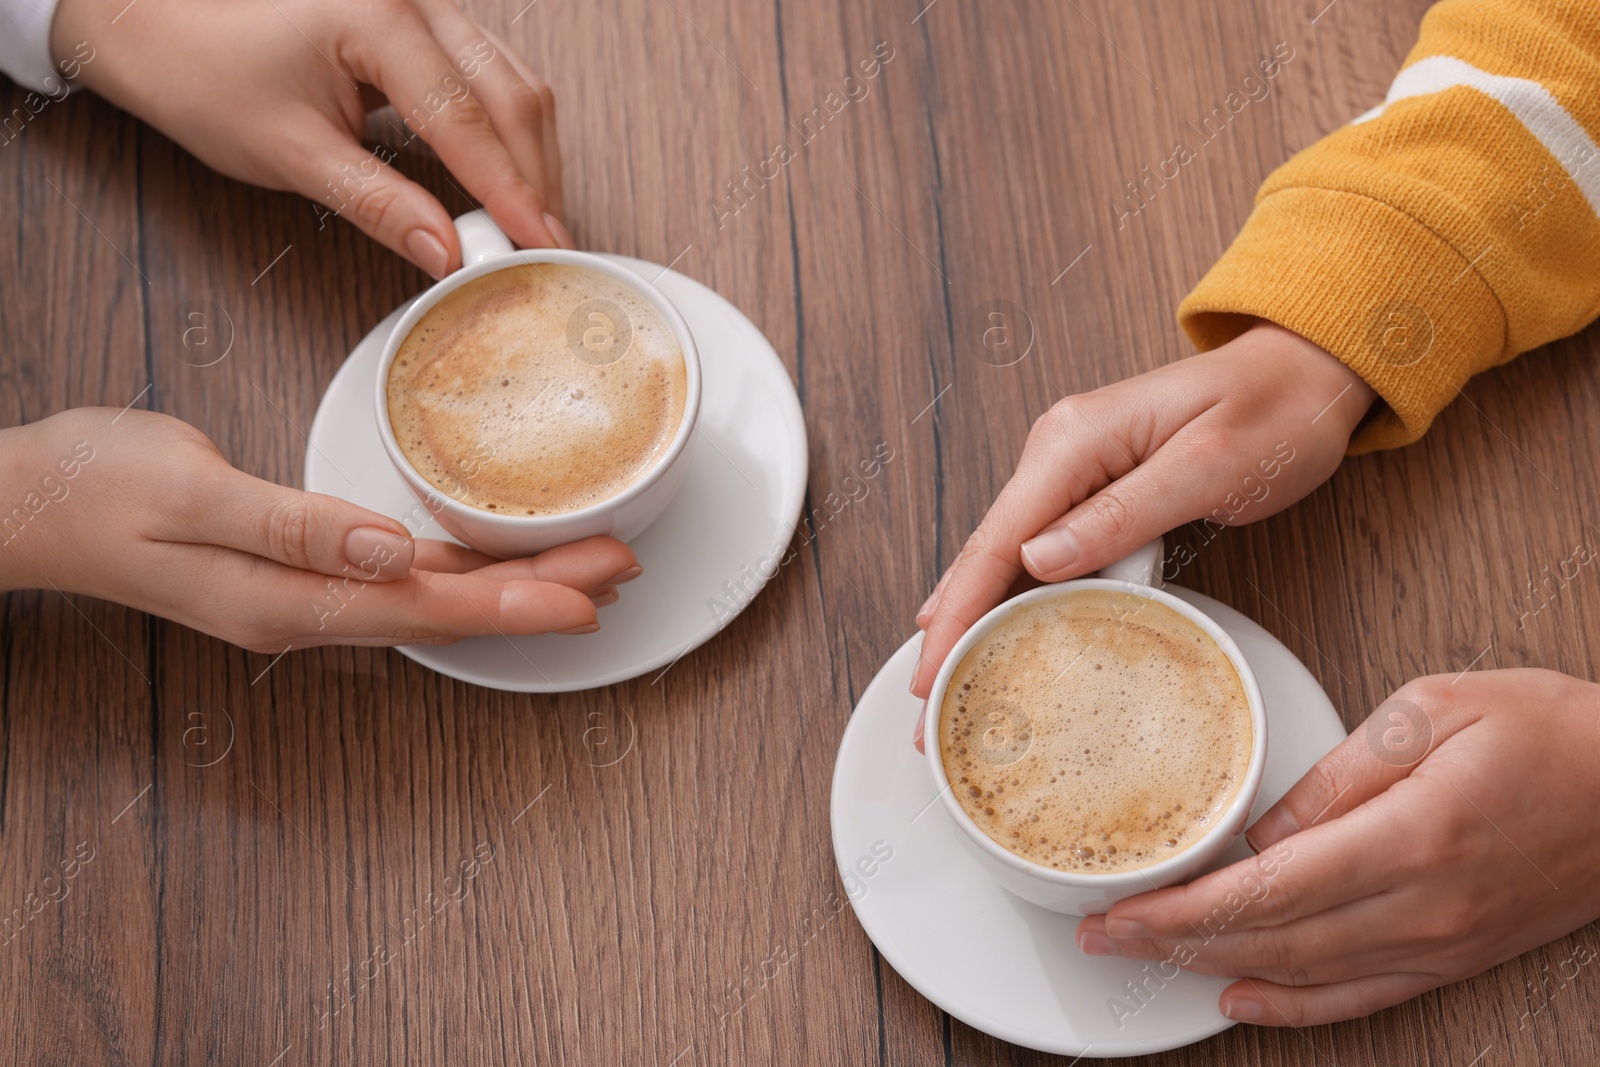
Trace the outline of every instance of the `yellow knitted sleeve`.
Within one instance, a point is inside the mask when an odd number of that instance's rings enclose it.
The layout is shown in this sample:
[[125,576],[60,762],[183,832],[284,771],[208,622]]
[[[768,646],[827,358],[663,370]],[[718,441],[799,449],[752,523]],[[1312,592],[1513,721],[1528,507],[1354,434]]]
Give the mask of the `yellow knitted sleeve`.
[[1197,346],[1207,350],[1230,340],[1259,317],[1314,340],[1363,376],[1383,399],[1352,440],[1351,453],[1397,446],[1417,440],[1472,375],[1581,328],[1600,315],[1600,14],[1600,4],[1554,0],[1445,0],[1428,11],[1417,43],[1381,105],[1292,158],[1263,183],[1242,233],[1178,308],[1179,322]]

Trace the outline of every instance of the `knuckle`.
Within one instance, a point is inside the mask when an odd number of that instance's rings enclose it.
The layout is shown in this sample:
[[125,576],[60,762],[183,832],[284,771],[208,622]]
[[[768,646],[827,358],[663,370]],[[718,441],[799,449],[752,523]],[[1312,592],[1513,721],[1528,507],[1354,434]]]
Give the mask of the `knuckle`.
[[1089,521],[1101,531],[1102,536],[1111,541],[1119,541],[1132,535],[1138,526],[1139,510],[1123,493],[1107,490],[1100,493],[1087,505]]
[[1393,698],[1409,700],[1427,710],[1444,706],[1452,694],[1452,676],[1444,675],[1431,675],[1412,679],[1394,692]]
[[[1436,804],[1429,810],[1419,810],[1415,803],[1418,798],[1413,798],[1412,850],[1405,867],[1414,875],[1427,876],[1443,871],[1459,871],[1465,869],[1490,869],[1503,858],[1497,855],[1502,839],[1478,811],[1459,797],[1455,803]],[[1442,921],[1448,917],[1430,905],[1429,917]],[[1395,787],[1413,790],[1415,784],[1408,780]]]
[[1477,909],[1469,898],[1461,896],[1451,900],[1435,900],[1422,921],[1420,932],[1426,941],[1439,946],[1452,946],[1459,943],[1475,929],[1478,918]]
[[295,497],[273,505],[268,511],[265,518],[264,541],[273,557],[301,570],[312,569],[309,547],[311,520],[311,509],[302,497]]
[[1018,550],[1014,546],[1008,551],[1002,547],[1002,539],[987,521],[977,528],[961,549],[952,571],[969,568],[974,564],[992,565],[996,563],[1010,564],[1015,562]]
[[516,82],[507,91],[507,102],[513,114],[519,121],[536,126],[542,118],[545,106],[544,99],[536,88],[524,82]]
[[475,132],[487,130],[492,131],[490,119],[482,103],[474,92],[467,92],[454,101],[444,112],[443,117],[450,125]]
[[216,451],[215,445],[205,433],[196,427],[177,418],[163,413],[152,412],[153,420],[163,432],[170,435],[175,441],[183,444],[198,445],[212,452]]
[[389,219],[396,214],[402,199],[400,190],[392,184],[367,182],[355,195],[347,210],[356,226],[365,232],[374,234],[383,232]]
[[1276,969],[1274,979],[1277,984],[1294,987],[1303,987],[1316,984],[1309,969],[1302,965],[1289,964]]
[[1081,400],[1075,396],[1069,396],[1055,403],[1037,418],[1032,424],[1030,436],[1036,434],[1048,440],[1058,439],[1070,429],[1083,415],[1081,408]]
[[1240,431],[1229,425],[1216,425],[1209,428],[1205,436],[1203,447],[1213,455],[1230,456],[1243,456],[1249,447],[1243,439],[1244,435]]
[[1257,931],[1250,936],[1254,943],[1250,949],[1257,973],[1279,984],[1293,986],[1312,985],[1312,976],[1305,962],[1304,945],[1292,944],[1279,928],[1268,927]]
[[221,480],[212,472],[180,465],[172,478],[173,491],[165,497],[161,509],[167,521],[182,529],[193,529],[201,525],[208,516],[221,489]]
[[1266,973],[1282,984],[1297,984],[1291,980],[1295,973],[1301,969],[1294,955],[1275,930],[1268,929],[1257,934],[1257,943],[1253,951],[1258,966]]
[[1327,758],[1318,761],[1306,775],[1310,788],[1310,806],[1314,805],[1313,810],[1306,815],[1308,819],[1315,819],[1318,813],[1328,806],[1344,787],[1342,783],[1344,755],[1330,754]]
[[[1452,867],[1460,857],[1460,844],[1456,837],[1457,833],[1465,829],[1452,814],[1441,810],[1415,814],[1411,826],[1412,842],[1402,866],[1408,873],[1432,872]],[[1438,911],[1429,908],[1427,914],[1430,921],[1438,917]]]

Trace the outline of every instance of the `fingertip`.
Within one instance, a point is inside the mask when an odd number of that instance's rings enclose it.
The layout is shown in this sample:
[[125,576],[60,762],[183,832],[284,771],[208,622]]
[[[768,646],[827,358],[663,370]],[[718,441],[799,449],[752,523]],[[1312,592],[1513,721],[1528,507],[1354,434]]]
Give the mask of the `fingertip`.
[[293,171],[293,185],[305,196],[329,210],[320,218],[319,227],[336,215],[436,279],[447,275],[459,262],[459,247],[450,213],[434,195],[392,165],[392,157],[384,158],[354,141],[349,133],[319,119],[298,125],[302,131],[286,145],[288,165]]
[[396,533],[393,529],[372,525],[354,527],[345,537],[344,552],[348,565],[356,570],[360,578],[367,581],[391,581],[406,577],[410,573],[415,557],[415,543],[407,532]]
[[548,217],[537,197],[529,187],[523,185],[514,191],[508,191],[485,201],[485,208],[493,220],[518,248],[562,248],[546,221]]
[[910,689],[912,695],[926,700],[930,695],[932,686],[940,668],[959,636],[947,637],[940,625],[940,617],[931,618],[928,627],[923,636],[923,641]]
[[577,245],[571,234],[559,219],[554,215],[547,212],[544,216],[546,227],[559,247],[570,250],[577,250]]
[[600,627],[599,622],[589,624],[555,631],[555,633],[563,635],[580,635],[587,634],[599,631]]
[[502,624],[506,629],[521,633],[562,632],[598,625],[597,607],[587,594],[564,585],[530,579],[508,581],[500,593],[499,610]]
[[445,244],[436,236],[428,230],[419,228],[411,231],[404,240],[404,252],[408,259],[435,280],[441,280],[449,271],[452,256]]
[[1112,916],[1108,914],[1103,920],[1103,931],[1107,936],[1119,939],[1142,939],[1154,936],[1146,924],[1138,920],[1121,916]]
[[1078,537],[1065,526],[1045,530],[1033,538],[1021,544],[1019,551],[1022,563],[1029,573],[1041,581],[1055,581],[1066,577],[1067,571],[1081,554],[1081,547]]
[[553,579],[565,582],[570,580],[587,588],[615,586],[634,580],[643,574],[644,570],[632,548],[625,543],[608,536],[596,536],[549,550],[562,555],[549,557],[550,562],[561,559],[563,571],[570,569],[575,572],[567,577]]
[[1257,1023],[1265,1018],[1266,1006],[1261,1000],[1253,996],[1225,991],[1219,1002],[1219,1008],[1223,1015],[1237,1022]]
[[1083,954],[1098,957],[1119,957],[1123,955],[1122,949],[1115,940],[1098,931],[1084,929],[1080,928],[1076,940],[1078,948]]

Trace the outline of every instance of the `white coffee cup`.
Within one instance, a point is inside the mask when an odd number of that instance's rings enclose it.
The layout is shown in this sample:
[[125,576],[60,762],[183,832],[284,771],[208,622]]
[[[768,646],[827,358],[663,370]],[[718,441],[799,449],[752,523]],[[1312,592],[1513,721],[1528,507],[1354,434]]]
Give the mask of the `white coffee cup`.
[[[958,837],[982,868],[1011,893],[1044,909],[1067,914],[1100,914],[1125,897],[1191,880],[1212,866],[1244,830],[1260,786],[1267,752],[1266,715],[1258,684],[1238,645],[1215,621],[1189,604],[1159,589],[1163,547],[1159,538],[1126,559],[1101,570],[1099,576],[1046,585],[1015,597],[987,613],[962,637],[943,662],[931,689],[923,736],[925,752],[942,808],[958,829]],[[1146,867],[1107,873],[1068,872],[1040,865],[1007,849],[985,833],[968,815],[954,795],[943,765],[938,733],[943,701],[950,678],[966,653],[984,636],[1023,605],[1081,590],[1106,590],[1140,597],[1172,609],[1204,631],[1228,656],[1243,685],[1251,714],[1252,746],[1246,777],[1230,805],[1206,832],[1180,853]]]
[[[700,407],[702,378],[696,343],[682,315],[656,286],[630,270],[596,254],[556,249],[517,250],[483,211],[473,211],[454,220],[463,251],[463,267],[426,290],[402,316],[385,345],[376,377],[375,398],[378,425],[385,451],[410,488],[446,530],[471,547],[500,558],[522,557],[590,536],[608,535],[627,541],[641,534],[665,509],[684,482]],[[451,292],[480,277],[510,267],[536,262],[579,266],[619,280],[651,303],[673,330],[685,365],[687,387],[682,421],[661,459],[635,482],[614,496],[571,512],[537,516],[502,514],[477,508],[451,497],[424,478],[401,449],[395,437],[389,413],[388,378],[398,350],[421,318]]]

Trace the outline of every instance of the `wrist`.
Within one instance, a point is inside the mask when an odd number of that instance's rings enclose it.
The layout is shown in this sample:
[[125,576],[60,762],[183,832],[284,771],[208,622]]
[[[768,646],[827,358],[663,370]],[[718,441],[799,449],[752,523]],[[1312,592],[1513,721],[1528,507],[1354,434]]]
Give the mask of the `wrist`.
[[1337,427],[1346,442],[1379,398],[1376,391],[1355,371],[1325,349],[1296,333],[1269,321],[1261,320],[1238,337],[1238,342],[1259,349],[1263,357],[1292,368],[1285,379],[1290,389],[1315,391],[1314,396],[1326,397],[1315,421]]
[[[64,530],[61,521],[62,509],[79,484],[75,480],[94,457],[94,446],[84,435],[85,425],[71,413],[63,413],[39,422],[0,430],[0,591],[42,587],[42,577],[54,571],[49,560],[61,552]],[[57,573],[54,578],[65,585],[68,575]]]
[[36,472],[39,467],[39,431],[31,424],[0,429],[0,592],[29,587],[28,575],[35,569],[27,558],[33,545],[28,535],[33,514],[29,506],[29,495],[35,488]]

